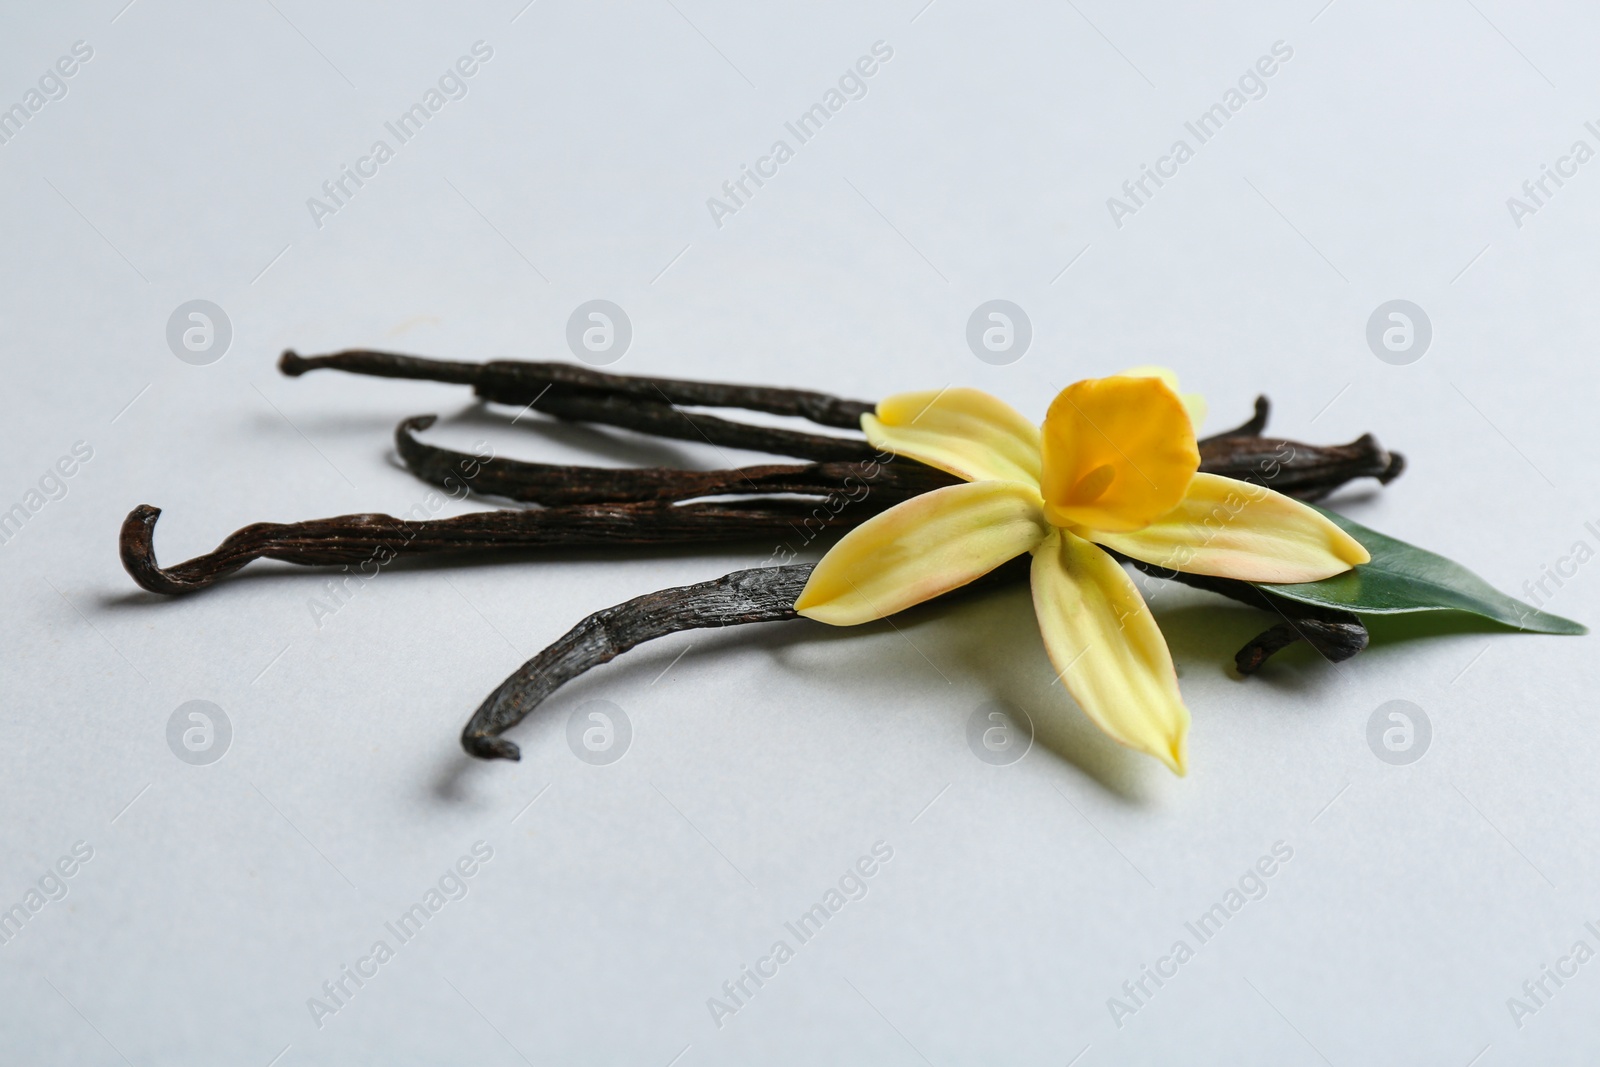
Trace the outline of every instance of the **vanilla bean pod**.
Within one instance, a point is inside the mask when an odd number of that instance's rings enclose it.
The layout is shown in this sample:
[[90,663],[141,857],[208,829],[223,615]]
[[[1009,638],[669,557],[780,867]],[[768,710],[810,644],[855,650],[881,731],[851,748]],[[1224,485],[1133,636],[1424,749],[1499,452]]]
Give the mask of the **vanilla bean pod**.
[[[436,416],[426,415],[405,419],[395,430],[396,448],[407,469],[423,480],[452,490],[465,483],[475,493],[546,505],[684,500],[714,495],[778,493],[824,496],[833,492],[848,493],[867,482],[896,501],[960,481],[955,477],[914,462],[866,460],[804,464],[778,464],[703,471],[668,468],[607,468],[546,464],[496,458],[486,460],[419,441],[415,434],[432,426]],[[461,471],[476,470],[470,480],[463,479]]]
[[1347,482],[1362,477],[1372,477],[1386,485],[1404,471],[1403,455],[1383,449],[1372,434],[1366,434],[1346,445],[1310,445],[1286,439],[1261,436],[1270,416],[1270,401],[1263,395],[1256,398],[1252,417],[1238,427],[1198,440],[1202,470],[1266,486],[1299,499],[1313,501],[1321,499]]
[[[605,395],[553,386],[524,406],[569,421],[609,425],[666,438],[820,461],[845,461],[869,459],[877,453],[864,439],[837,437],[748,424],[698,412],[688,412],[672,404],[624,395]],[[486,400],[502,401],[503,397],[492,389],[478,388],[478,394]]]
[[861,415],[874,411],[875,404],[808,390],[611,374],[564,362],[496,361],[469,363],[429,359],[367,350],[348,350],[328,355],[304,357],[290,350],[282,354],[278,365],[284,374],[296,377],[310,370],[325,368],[367,375],[467,384],[495,392],[504,402],[526,405],[548,386],[559,385],[577,390],[692,406],[729,407],[804,418],[819,425],[856,430]]
[[[486,759],[521,759],[518,746],[500,735],[519,723],[560,686],[644,642],[684,630],[798,619],[794,605],[815,564],[800,564],[738,571],[711,581],[656,591],[592,614],[509,676],[478,708],[463,731],[460,742],[469,754]],[[1025,578],[1028,570],[1026,557],[1008,563],[946,597]]]
[[[591,614],[505,679],[479,706],[460,735],[463,749],[482,759],[520,759],[520,748],[500,735],[520,723],[561,686],[647,641],[686,630],[798,619],[794,605],[815,565],[801,564],[738,571],[711,581],[659,590]],[[1305,640],[1333,662],[1346,660],[1367,646],[1367,631],[1356,616],[1273,597],[1242,581],[1186,574],[1131,561],[1147,572],[1220,594],[1280,614],[1284,620],[1247,643],[1234,658],[1240,674],[1254,673],[1268,657],[1294,641]],[[1028,579],[1030,557],[1022,556],[940,599]]]
[[1250,437],[1259,436],[1265,429],[1270,417],[1270,400],[1264,395],[1258,395],[1253,404],[1253,415],[1240,425],[1232,429],[1211,435],[1198,441],[1199,448],[1205,449],[1208,445],[1234,437]]
[[860,414],[872,411],[874,405],[809,391],[605,374],[570,364],[509,361],[467,364],[360,350],[306,358],[288,350],[279,360],[280,371],[292,377],[320,367],[388,377],[417,378],[472,385],[477,395],[486,400],[525,407],[571,421],[600,423],[669,438],[820,461],[844,461],[868,459],[876,453],[865,441],[748,424],[701,413],[689,413],[674,405],[730,407],[806,418],[821,425],[858,430]]
[[1386,485],[1404,471],[1404,456],[1382,448],[1372,434],[1366,434],[1345,445],[1310,445],[1285,439],[1254,436],[1215,437],[1201,443],[1202,469],[1269,487],[1283,494],[1312,502],[1323,498],[1347,482],[1362,477],[1372,477]]
[[[452,489],[461,482],[458,472],[477,465],[482,471],[470,482],[474,492],[541,504],[686,499],[697,496],[770,492],[825,494],[850,490],[849,478],[860,478],[861,465],[878,466],[871,460],[800,465],[775,465],[705,472],[660,468],[621,469],[543,464],[497,458],[488,461],[420,441],[414,434],[434,424],[435,416],[418,416],[401,422],[395,433],[396,448],[407,468],[423,480]],[[1369,433],[1348,445],[1323,446],[1256,435],[1264,428],[1269,412],[1267,397],[1257,397],[1254,417],[1240,427],[1199,441],[1202,471],[1265,485],[1300,499],[1317,500],[1355,478],[1371,476],[1386,484],[1404,469],[1401,455],[1383,450]],[[887,493],[907,496],[956,483],[955,478],[913,462],[899,461],[882,464],[884,474],[876,480]]]
[[445,519],[407,520],[384,514],[354,514],[296,523],[256,523],[236,531],[211,552],[164,569],[157,564],[152,535],[161,509],[146,504],[134,508],[122,524],[119,547],[125,569],[143,589],[170,596],[204,589],[257,559],[274,559],[302,565],[370,565],[380,569],[398,556],[445,552],[478,553],[604,545],[710,544],[786,535],[805,526],[815,535],[856,525],[875,506],[879,511],[894,501],[873,502],[862,508],[833,512],[804,500],[776,500],[732,503],[577,505],[540,509],[487,511]]
[[519,746],[499,735],[521,721],[560,686],[645,641],[689,629],[791,619],[798,617],[793,606],[813,568],[808,564],[738,571],[719,579],[647,594],[591,615],[508,677],[479,707],[462,733],[461,742],[467,753],[485,759],[520,759]]

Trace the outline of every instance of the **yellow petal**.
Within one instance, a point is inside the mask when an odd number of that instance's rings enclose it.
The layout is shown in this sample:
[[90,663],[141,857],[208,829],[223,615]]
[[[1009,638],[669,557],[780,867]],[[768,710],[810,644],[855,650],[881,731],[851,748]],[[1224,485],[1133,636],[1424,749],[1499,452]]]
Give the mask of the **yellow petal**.
[[1057,525],[1120,532],[1136,530],[1161,517],[1179,504],[1200,461],[1192,424],[1176,394],[1160,378],[1115,376],[1081,381],[1062,390],[1049,409],[1042,431],[1042,489],[1048,520]]
[[1188,413],[1194,430],[1198,432],[1205,419],[1209,407],[1203,395],[1198,393],[1181,393],[1177,374],[1169,368],[1156,365],[1141,365],[1121,371],[1119,376],[1130,377],[1151,377],[1160,379],[1177,395]]
[[1190,715],[1181,698],[1168,648],[1151,613],[1121,565],[1096,546],[1064,530],[1056,532],[1034,552],[1031,573],[1033,599],[1047,651],[1061,679],[1086,714],[1114,740],[1160,759],[1179,775],[1186,773],[1186,738]]
[[1369,561],[1371,555],[1349,534],[1307,505],[1261,486],[1200,472],[1194,476],[1183,501],[1172,512],[1139,531],[1119,534],[1089,533],[1092,540],[1137,559],[1170,569],[1258,582],[1283,583],[1318,581]]
[[948,388],[943,390],[898,394],[878,403],[875,415],[864,415],[860,423],[871,444],[971,481],[988,480],[1015,481],[1038,488],[1040,473],[1039,429],[1006,403],[982,391],[968,388]]
[[887,616],[963,585],[1036,546],[1048,533],[1037,491],[1014,482],[982,481],[941,488],[915,497],[876,516],[848,533],[817,565],[795,605],[800,614],[831,625],[854,625]]

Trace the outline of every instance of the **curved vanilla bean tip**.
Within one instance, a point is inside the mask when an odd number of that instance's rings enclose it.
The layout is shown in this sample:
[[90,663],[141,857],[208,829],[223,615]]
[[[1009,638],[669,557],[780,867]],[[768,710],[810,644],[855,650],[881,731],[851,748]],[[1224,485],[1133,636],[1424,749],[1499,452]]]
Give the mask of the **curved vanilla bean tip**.
[[1265,430],[1270,414],[1270,401],[1266,395],[1258,395],[1254,401],[1253,416],[1244,423],[1232,429],[1215,434],[1201,440],[1201,445],[1231,437],[1258,436]]
[[520,762],[521,754],[519,746],[512,742],[499,737],[489,736],[476,736],[462,733],[462,745],[468,754],[483,760],[502,759]]
[[119,554],[126,570],[143,589],[160,594],[178,595],[206,588],[258,558],[271,557],[299,563],[348,563],[361,561],[374,542],[372,532],[399,522],[389,516],[364,514],[297,524],[255,523],[235,531],[212,551],[165,569],[157,564],[153,546],[153,529],[162,509],[149,505],[139,505],[126,516],[119,535]]
[[560,686],[648,640],[684,630],[798,618],[793,606],[815,565],[805,564],[739,571],[711,581],[649,593],[591,615],[508,677],[479,707],[463,731],[460,743],[469,754],[482,759],[520,759],[519,747],[499,735],[519,723]]
[[1300,618],[1280,622],[1252,639],[1235,655],[1235,667],[1240,674],[1248,676],[1258,670],[1270,656],[1297,641],[1304,640],[1332,663],[1338,663],[1353,657],[1367,647],[1370,634],[1357,616],[1349,615],[1345,620]]
[[275,524],[259,523],[239,530],[212,552],[165,570],[157,564],[153,547],[153,530],[162,510],[151,505],[138,505],[125,519],[119,535],[119,553],[125,569],[143,589],[160,594],[177,595],[202,589],[241,568],[261,554],[251,547],[260,531]]
[[426,430],[437,423],[437,414],[424,414],[408,417],[397,424],[395,432],[395,443],[403,458],[408,446],[421,446],[409,434]]
[[[1349,447],[1363,451],[1373,457],[1374,477],[1382,484],[1386,485],[1404,472],[1406,462],[1403,454],[1383,449],[1373,434],[1367,433],[1359,438]],[[1381,464],[1381,469],[1376,468]]]
[[153,548],[153,528],[161,513],[160,509],[151,505],[141,504],[133,509],[124,520],[119,537],[119,554],[126,570],[143,589],[153,592],[171,595],[189,591],[189,587],[160,568],[156,563]]

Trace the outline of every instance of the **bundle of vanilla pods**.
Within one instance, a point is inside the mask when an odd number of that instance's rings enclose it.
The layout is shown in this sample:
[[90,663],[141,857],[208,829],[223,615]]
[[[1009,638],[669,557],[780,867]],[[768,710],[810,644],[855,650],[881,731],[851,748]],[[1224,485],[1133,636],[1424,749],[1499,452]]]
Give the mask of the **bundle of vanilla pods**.
[[[562,419],[804,460],[711,471],[552,465],[458,453],[418,440],[435,416],[413,416],[399,423],[394,438],[403,464],[425,482],[535,507],[498,508],[453,518],[413,520],[366,512],[294,523],[256,523],[236,531],[211,552],[164,569],[156,563],[152,542],[159,508],[140,504],[123,521],[120,557],[137,584],[152,592],[174,596],[199,591],[261,557],[310,566],[339,566],[432,553],[464,554],[523,550],[546,557],[572,547],[753,542],[828,540],[912,496],[957,483],[953,475],[874,449],[859,432],[860,418],[876,405],[812,391],[608,374],[575,364],[525,361],[448,362],[362,349],[314,357],[283,353],[279,369],[293,378],[315,369],[470,385],[481,399]],[[482,758],[519,759],[518,747],[502,736],[564,683],[645,641],[683,630],[798,618],[793,605],[812,570],[789,546],[761,566],[693,585],[656,591],[594,613],[518,669],[481,704],[461,734],[465,751]],[[1199,440],[1202,471],[1264,485],[1301,500],[1317,500],[1353,479],[1370,477],[1386,484],[1402,472],[1403,460],[1366,434],[1349,444],[1322,446],[1263,436],[1270,405],[1258,396],[1252,418],[1234,429]],[[1275,623],[1239,650],[1235,666],[1248,675],[1284,646],[1303,640],[1336,663],[1366,648],[1368,632],[1356,614],[1266,594],[1248,582],[1181,573],[1127,560],[1145,571],[1273,612]],[[819,434],[755,425],[705,413],[704,408],[733,408],[803,419],[844,433]],[[1027,578],[1025,557],[954,593]]]

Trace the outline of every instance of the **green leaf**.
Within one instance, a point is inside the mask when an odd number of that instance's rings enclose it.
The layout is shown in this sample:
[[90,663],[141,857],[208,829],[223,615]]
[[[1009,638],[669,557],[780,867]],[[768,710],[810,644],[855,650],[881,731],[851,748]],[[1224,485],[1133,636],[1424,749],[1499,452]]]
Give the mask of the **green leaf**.
[[1357,539],[1370,552],[1372,560],[1345,573],[1317,582],[1293,584],[1254,583],[1265,592],[1299,602],[1364,614],[1392,614],[1437,610],[1456,610],[1472,613],[1524,631],[1555,634],[1587,634],[1583,624],[1539,610],[1502,593],[1465,568],[1438,555],[1370,529],[1332,511],[1317,506],[1317,510]]

